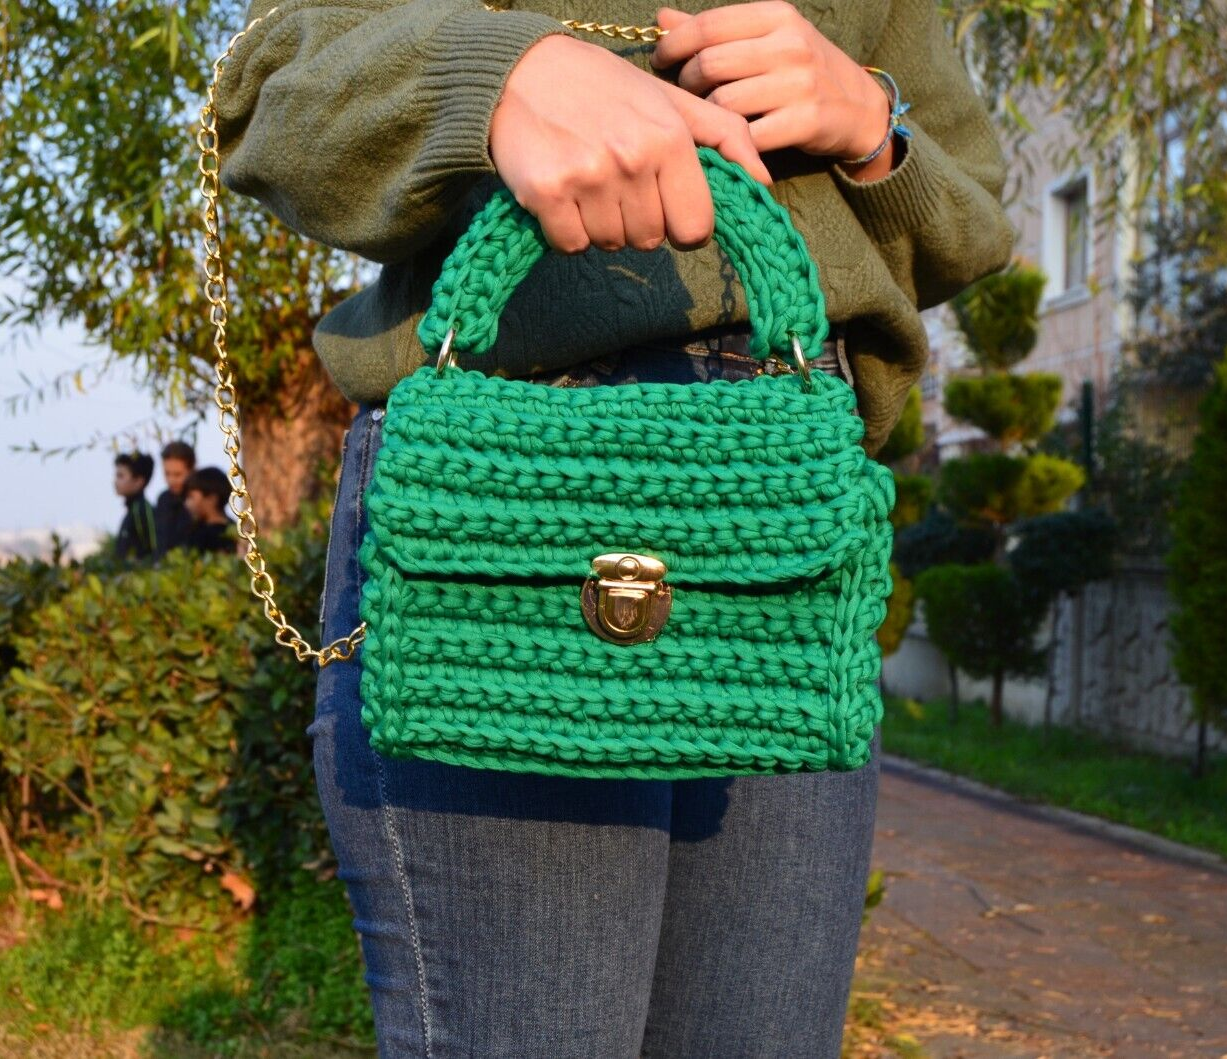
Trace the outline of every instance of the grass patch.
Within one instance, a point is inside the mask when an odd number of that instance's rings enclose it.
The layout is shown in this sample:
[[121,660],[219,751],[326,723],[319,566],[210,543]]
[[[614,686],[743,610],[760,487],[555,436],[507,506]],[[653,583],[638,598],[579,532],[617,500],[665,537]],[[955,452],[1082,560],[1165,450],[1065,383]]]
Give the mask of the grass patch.
[[229,976],[208,942],[174,943],[160,936],[166,932],[144,931],[131,925],[128,914],[117,904],[95,913],[69,902],[61,912],[33,911],[26,924],[27,937],[0,953],[0,1019],[8,1032],[31,1037],[49,1025],[59,1028],[71,1026],[87,1032],[98,1027],[122,1030],[149,1023],[165,1007],[167,999],[203,982],[219,982]]
[[374,1030],[358,941],[341,881],[320,882],[299,871],[282,888],[266,897],[266,909],[249,923],[239,945],[239,978],[220,988],[210,983],[187,993],[174,1007],[163,1011],[157,1023],[164,1029],[175,1031],[218,1056],[238,1055],[245,1038],[275,1029],[279,1035],[290,1034],[302,1040],[329,1041],[350,1048],[363,1048],[374,1044]]
[[374,1033],[360,952],[343,886],[337,879],[321,883],[299,871],[275,891],[260,895],[259,913],[225,936],[198,934],[189,941],[177,941],[165,930],[136,926],[119,906],[93,913],[70,902],[62,912],[41,911],[30,917],[25,938],[0,953],[0,1020],[6,1037],[32,1040],[51,1031],[107,1037],[138,1026],[150,1029],[140,1054],[154,1057],[373,1054]]
[[1227,755],[1210,755],[1206,775],[1200,780],[1192,778],[1187,762],[1135,750],[1088,732],[1054,727],[1046,737],[1041,726],[1032,727],[1007,718],[1001,729],[992,728],[984,702],[960,704],[957,724],[949,725],[947,701],[938,699],[927,703],[887,695],[882,730],[883,750],[974,779],[1029,800],[1060,806],[1114,821],[1227,856]]
[[[0,951],[0,1057],[21,1055],[24,1059],[248,1059],[368,1059],[375,1054],[374,1031],[359,949],[341,882],[320,882],[302,871],[259,899],[257,914],[226,935],[197,933],[189,941],[177,941],[167,929],[136,926],[117,904],[92,913],[70,900],[60,913],[28,906],[25,927],[14,944]],[[869,1055],[914,1059],[924,1057],[913,1038],[897,1033],[880,1000],[853,991],[848,1011],[844,1055],[848,1059]],[[866,912],[882,898],[881,876],[875,871],[866,900]],[[0,896],[5,892],[6,873],[0,868]]]

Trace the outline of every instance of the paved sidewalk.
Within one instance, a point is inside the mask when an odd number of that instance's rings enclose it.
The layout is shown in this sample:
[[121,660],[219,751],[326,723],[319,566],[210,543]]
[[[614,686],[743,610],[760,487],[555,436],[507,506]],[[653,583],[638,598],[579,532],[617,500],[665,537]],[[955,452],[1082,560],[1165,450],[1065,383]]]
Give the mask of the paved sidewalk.
[[1227,1056],[1227,870],[1183,861],[1041,816],[1024,804],[987,797],[887,762],[883,764],[873,862],[886,873],[886,895],[863,930],[857,986],[884,998],[897,1028],[915,1035],[932,1059],[1220,1059]]

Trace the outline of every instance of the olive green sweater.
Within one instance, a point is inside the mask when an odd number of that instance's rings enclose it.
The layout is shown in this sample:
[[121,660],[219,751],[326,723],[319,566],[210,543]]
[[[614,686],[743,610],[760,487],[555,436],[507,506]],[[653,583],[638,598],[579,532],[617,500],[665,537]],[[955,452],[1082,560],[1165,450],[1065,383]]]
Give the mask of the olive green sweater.
[[[342,393],[353,401],[378,400],[427,358],[415,331],[442,262],[467,222],[499,181],[488,151],[489,123],[511,68],[534,42],[554,32],[605,45],[649,73],[650,45],[566,30],[559,17],[650,25],[657,5],[629,0],[516,0],[511,10],[490,11],[478,0],[283,0],[274,14],[240,41],[218,87],[222,184],[265,204],[291,228],[313,239],[383,264],[380,277],[327,314],[315,329],[314,347]],[[799,0],[798,7],[830,40],[858,62],[890,71],[911,109],[904,119],[914,133],[898,166],[876,182],[857,183],[834,162],[789,149],[765,154],[776,199],[788,207],[818,267],[830,320],[847,323],[847,344],[870,455],[884,443],[929,352],[920,309],[941,303],[981,276],[1006,266],[1015,238],[1000,203],[1006,164],[986,109],[975,94],[931,0]],[[715,242],[701,249],[548,254],[515,292],[500,323],[498,342],[481,369],[516,374],[537,368],[559,367],[647,338],[675,335],[747,319],[744,291]],[[272,0],[253,0],[248,20],[271,9]],[[675,0],[672,5],[694,12],[710,5],[697,0]]]

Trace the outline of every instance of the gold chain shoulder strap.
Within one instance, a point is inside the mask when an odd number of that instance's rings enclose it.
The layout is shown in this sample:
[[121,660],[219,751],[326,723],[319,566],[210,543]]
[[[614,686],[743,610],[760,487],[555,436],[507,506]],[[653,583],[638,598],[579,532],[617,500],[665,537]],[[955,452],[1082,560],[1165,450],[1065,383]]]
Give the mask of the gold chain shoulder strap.
[[[616,37],[627,40],[654,43],[669,32],[656,25],[643,27],[635,25],[623,25],[611,23],[599,23],[574,19],[560,20],[563,26],[573,30],[600,34],[612,38]],[[482,4],[488,11],[501,11],[510,10],[487,3]]]
[[[262,602],[265,616],[276,629],[275,642],[293,651],[298,661],[316,660],[321,668],[333,662],[349,660],[365,636],[367,626],[363,622],[350,633],[315,650],[289,622],[275,602],[275,586],[257,542],[258,527],[245,472],[240,464],[240,419],[234,375],[229,362],[226,335],[228,315],[227,283],[222,253],[217,203],[220,190],[216,100],[216,92],[224,63],[231,57],[238,42],[253,28],[279,10],[275,6],[233,36],[222,55],[215,59],[196,138],[199,149],[200,189],[205,201],[203,212],[203,294],[208,303],[207,318],[214,328],[213,347],[216,357],[214,399],[230,465],[228,475],[232,489],[230,507],[236,517],[238,534],[248,545],[243,558],[251,574],[250,587],[254,596]],[[573,19],[561,22],[567,28],[631,40],[654,42],[667,32],[656,26],[643,27],[581,22]]]

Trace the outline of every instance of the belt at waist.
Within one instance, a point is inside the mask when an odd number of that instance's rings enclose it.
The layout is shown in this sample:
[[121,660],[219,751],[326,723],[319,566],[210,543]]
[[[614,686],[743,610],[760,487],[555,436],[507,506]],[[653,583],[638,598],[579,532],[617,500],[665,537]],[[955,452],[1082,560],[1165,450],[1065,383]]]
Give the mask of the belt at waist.
[[[709,381],[715,378],[747,378],[761,370],[761,363],[749,353],[750,328],[746,325],[713,328],[683,336],[648,339],[567,367],[531,374],[531,381],[559,386],[582,386],[639,381]],[[835,324],[819,356],[812,361],[813,369],[838,377],[853,386],[853,377],[845,349],[843,325]]]
[[[666,352],[675,351],[690,354],[727,356],[735,359],[753,360],[749,351],[749,341],[752,333],[748,324],[715,327],[678,338],[651,339],[637,344],[636,348]],[[821,355],[813,362],[818,370],[840,376],[851,385],[853,377],[845,346],[845,331],[843,323],[831,324],[828,337],[823,343]]]

